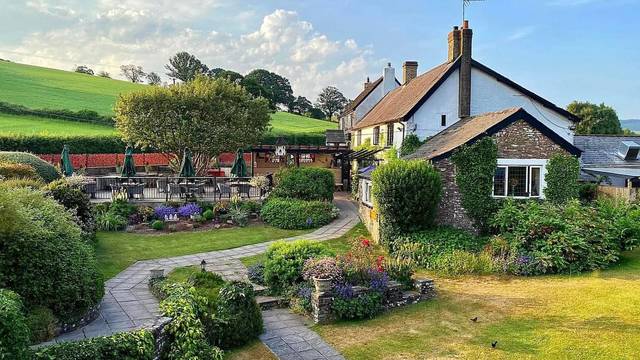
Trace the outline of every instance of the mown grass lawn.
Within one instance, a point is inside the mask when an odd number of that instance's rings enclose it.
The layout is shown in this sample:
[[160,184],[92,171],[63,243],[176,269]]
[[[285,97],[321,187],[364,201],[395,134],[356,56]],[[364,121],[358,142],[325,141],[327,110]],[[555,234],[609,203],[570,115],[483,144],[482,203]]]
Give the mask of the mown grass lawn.
[[319,133],[324,134],[325,130],[330,129],[337,129],[337,123],[328,121],[315,119],[286,112],[277,112],[271,115],[271,121],[270,123],[273,128],[272,131],[275,134],[300,134]]
[[[437,358],[492,359],[634,359],[640,358],[640,250],[625,254],[620,264],[608,270],[572,276],[545,276],[529,278],[485,276],[472,276],[457,278],[435,277],[439,295],[437,299],[390,312],[369,321],[347,322],[315,327],[317,331],[349,359],[414,359]],[[491,341],[498,341],[497,349],[491,349]],[[478,322],[469,321],[477,316]]]
[[305,233],[305,230],[283,230],[264,225],[253,225],[243,228],[220,229],[205,231],[183,232],[169,234],[155,235],[137,234],[122,232],[98,232],[97,237],[96,253],[99,267],[105,279],[109,279],[139,260],[164,258],[232,248],[295,236]]
[[59,136],[66,136],[73,135],[77,136],[112,135],[116,133],[115,128],[109,126],[96,124],[62,120],[22,115],[15,115],[0,113],[0,134],[15,134],[28,135],[43,134]]

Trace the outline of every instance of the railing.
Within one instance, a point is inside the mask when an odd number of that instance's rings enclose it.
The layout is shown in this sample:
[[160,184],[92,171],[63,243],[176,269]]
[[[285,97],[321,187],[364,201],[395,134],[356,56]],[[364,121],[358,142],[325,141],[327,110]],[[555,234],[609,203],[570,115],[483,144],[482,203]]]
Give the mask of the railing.
[[264,193],[261,189],[250,185],[250,177],[239,178],[235,177],[193,177],[187,178],[171,176],[164,176],[132,177],[128,178],[116,176],[93,177],[91,182],[85,184],[85,190],[94,200],[111,200],[117,196],[125,196],[131,201],[179,201],[193,198],[211,201],[229,199],[236,195],[245,198],[260,198]]

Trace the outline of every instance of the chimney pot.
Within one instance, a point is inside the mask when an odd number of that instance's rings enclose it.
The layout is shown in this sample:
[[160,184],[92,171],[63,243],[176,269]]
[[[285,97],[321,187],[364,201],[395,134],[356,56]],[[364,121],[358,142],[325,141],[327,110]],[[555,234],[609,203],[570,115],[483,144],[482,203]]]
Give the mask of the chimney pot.
[[410,81],[417,77],[418,63],[419,62],[413,61],[405,61],[403,64],[403,84],[406,84]]
[[463,24],[463,28],[466,29],[470,28],[469,27],[469,20],[464,20]]

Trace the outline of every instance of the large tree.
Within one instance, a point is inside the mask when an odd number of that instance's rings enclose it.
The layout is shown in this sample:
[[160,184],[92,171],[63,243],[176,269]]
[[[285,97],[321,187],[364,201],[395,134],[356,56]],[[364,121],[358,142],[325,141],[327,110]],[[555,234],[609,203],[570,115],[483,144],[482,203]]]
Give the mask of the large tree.
[[158,74],[154,72],[151,72],[146,75],[146,78],[149,85],[153,85],[156,86],[161,84],[161,78]]
[[198,74],[207,74],[209,71],[207,66],[201,62],[198,58],[193,55],[183,51],[178,53],[169,59],[169,64],[165,65],[165,67],[168,71],[166,74],[171,78],[177,79],[185,82],[193,80]]
[[90,68],[89,67],[84,65],[79,65],[81,66],[76,66],[74,69],[75,72],[90,75],[94,75],[94,71]]
[[338,113],[342,111],[348,102],[348,101],[345,97],[337,88],[332,86],[328,86],[322,90],[318,97],[317,102],[319,108],[324,112],[328,119],[332,119],[333,115]]
[[254,80],[267,91],[273,104],[287,105],[293,101],[293,92],[289,80],[275,73],[262,69],[255,69],[245,76],[246,79]]
[[229,152],[259,142],[270,121],[267,101],[263,99],[255,99],[240,86],[223,79],[214,79],[199,75],[192,81],[169,87],[148,87],[139,91],[120,95],[115,106],[116,126],[125,141],[141,148],[153,148],[176,159],[187,147],[192,151],[198,173],[202,174],[207,167],[211,158],[223,152]]
[[310,112],[313,107],[312,103],[307,98],[302,96],[299,96],[296,98],[288,105],[289,111],[300,115]]
[[617,114],[613,108],[602,103],[598,105],[588,102],[574,101],[567,106],[568,111],[581,118],[581,119],[576,128],[576,134],[624,134]]
[[138,83],[142,81],[146,74],[141,66],[137,66],[132,64],[122,65],[120,67],[122,75],[130,81],[134,83]]

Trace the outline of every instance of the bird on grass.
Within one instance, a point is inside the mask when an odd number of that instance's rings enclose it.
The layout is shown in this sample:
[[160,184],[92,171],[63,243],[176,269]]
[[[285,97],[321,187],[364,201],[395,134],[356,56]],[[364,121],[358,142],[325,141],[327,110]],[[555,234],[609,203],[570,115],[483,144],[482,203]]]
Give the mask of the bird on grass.
[[493,341],[491,344],[492,348],[496,349],[495,348],[497,347],[498,341]]
[[475,322],[479,321],[478,320],[478,317],[477,316],[475,317],[470,319],[470,321]]

